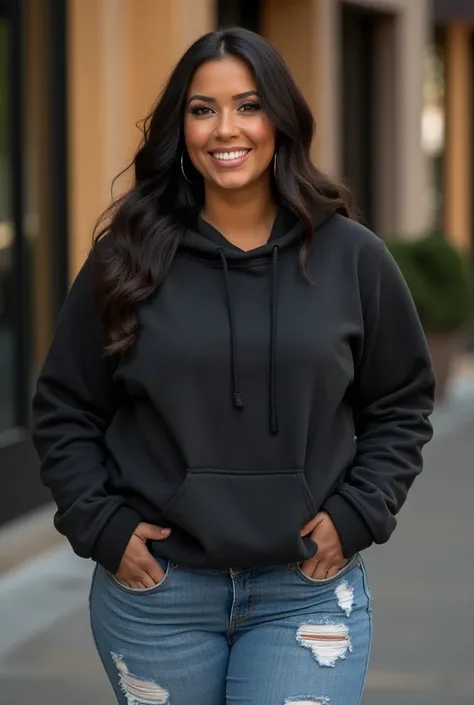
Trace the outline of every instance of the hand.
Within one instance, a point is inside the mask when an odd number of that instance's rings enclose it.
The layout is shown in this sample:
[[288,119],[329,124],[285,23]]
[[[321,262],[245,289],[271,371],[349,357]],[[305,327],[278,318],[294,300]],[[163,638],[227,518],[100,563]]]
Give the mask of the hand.
[[172,530],[142,522],[137,527],[126,548],[116,575],[117,580],[126,586],[136,589],[150,588],[159,583],[164,577],[164,571],[151,554],[146,545],[148,539],[156,541],[167,539]]
[[309,523],[305,525],[301,531],[301,536],[306,536],[310,533],[312,540],[318,545],[318,551],[313,557],[303,562],[301,568],[305,574],[314,579],[327,579],[332,577],[338,573],[344,566],[347,562],[344,556],[339,536],[330,516],[327,512],[321,511]]

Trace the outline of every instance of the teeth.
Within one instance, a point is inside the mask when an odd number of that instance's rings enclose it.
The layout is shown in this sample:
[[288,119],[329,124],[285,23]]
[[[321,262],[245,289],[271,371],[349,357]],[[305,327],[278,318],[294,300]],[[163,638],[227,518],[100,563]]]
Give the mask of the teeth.
[[221,153],[213,153],[213,158],[221,160],[234,160],[242,157],[246,155],[249,150],[242,150],[238,151],[229,152]]

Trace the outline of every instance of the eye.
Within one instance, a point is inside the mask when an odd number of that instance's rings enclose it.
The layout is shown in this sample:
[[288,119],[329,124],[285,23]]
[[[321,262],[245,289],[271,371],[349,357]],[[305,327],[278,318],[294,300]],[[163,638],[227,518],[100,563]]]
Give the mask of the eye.
[[244,112],[255,112],[260,110],[262,106],[258,103],[253,101],[249,101],[245,103],[244,103],[240,106],[239,107],[239,111]]
[[194,105],[196,106],[192,106],[190,111],[193,115],[200,116],[204,116],[209,114],[213,111],[208,106],[198,105]]

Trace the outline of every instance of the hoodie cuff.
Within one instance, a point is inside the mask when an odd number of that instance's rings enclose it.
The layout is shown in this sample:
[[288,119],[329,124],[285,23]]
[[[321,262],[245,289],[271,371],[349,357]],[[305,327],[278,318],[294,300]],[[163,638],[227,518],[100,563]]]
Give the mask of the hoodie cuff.
[[321,510],[328,512],[334,524],[339,536],[345,558],[350,559],[357,553],[369,547],[373,542],[372,534],[364,521],[358,512],[340,494],[334,494],[327,499]]
[[142,521],[141,517],[138,513],[126,506],[121,506],[111,517],[105,526],[95,544],[91,556],[94,561],[101,565],[108,571],[113,574],[117,572],[123,555],[130,539],[138,525]]

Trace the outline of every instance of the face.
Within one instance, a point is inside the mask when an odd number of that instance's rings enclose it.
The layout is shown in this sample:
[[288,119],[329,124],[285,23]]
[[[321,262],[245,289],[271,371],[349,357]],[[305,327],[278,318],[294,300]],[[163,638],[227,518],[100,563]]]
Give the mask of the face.
[[184,123],[184,133],[187,150],[194,166],[203,176],[207,183],[226,189],[239,189],[263,179],[268,180],[275,147],[275,128],[261,107],[254,77],[245,63],[232,57],[205,62],[196,72],[189,88]]

